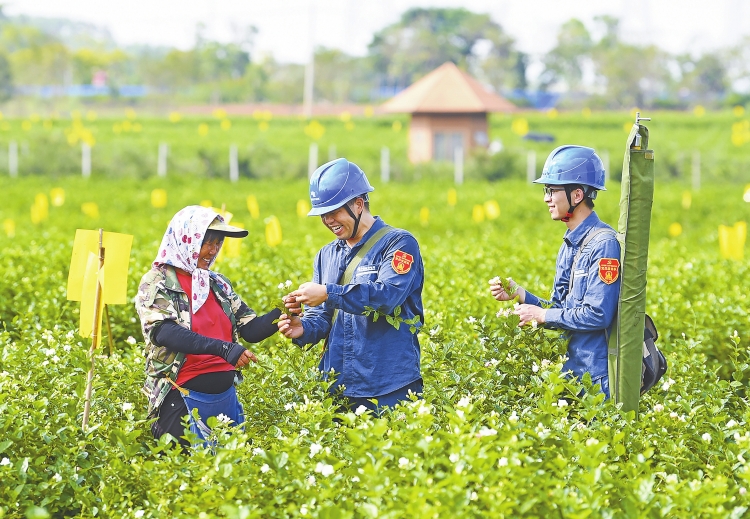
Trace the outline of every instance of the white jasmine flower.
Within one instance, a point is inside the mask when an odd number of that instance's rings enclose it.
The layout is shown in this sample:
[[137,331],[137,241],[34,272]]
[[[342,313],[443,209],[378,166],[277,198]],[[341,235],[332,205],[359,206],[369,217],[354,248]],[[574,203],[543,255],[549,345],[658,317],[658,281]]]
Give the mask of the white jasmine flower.
[[6,457],[4,457],[0,462],[0,466],[6,466],[11,464],[10,460]]
[[63,344],[63,350],[66,352],[70,352],[72,348],[71,347],[69,344],[65,344],[64,346]]
[[285,287],[284,288],[284,283],[279,283],[277,286],[277,287],[279,290],[283,290]]
[[293,409],[294,409],[295,405],[293,402],[288,402],[290,403],[285,404],[285,410],[289,411]]
[[437,327],[429,330],[429,335],[432,337],[436,336],[439,332],[439,330]]
[[353,476],[351,479],[352,482],[356,482],[355,483],[360,481],[360,478],[357,476]]
[[541,364],[543,368],[549,367],[551,363],[550,360],[546,359],[543,359]]
[[586,442],[586,446],[591,446],[596,445],[600,442],[595,438],[588,438]]
[[538,327],[538,322],[534,319],[533,318],[530,322],[531,325],[533,329],[539,328]]
[[55,363],[58,363],[60,360],[59,356],[55,355],[54,355],[51,360]]
[[538,372],[540,368],[539,367],[536,363],[533,363],[532,366],[532,370],[535,374],[536,373]]
[[675,474],[668,474],[666,477],[666,481],[671,484],[676,484],[679,480],[678,476]]
[[705,433],[702,435],[702,439],[705,441],[710,443],[711,441],[711,436],[709,433]]
[[507,457],[501,457],[498,461],[498,465],[499,467],[503,467],[508,465],[508,461]]
[[263,464],[260,470],[262,473],[266,473],[270,471],[270,468],[268,464]]
[[739,494],[741,495],[745,495],[747,491],[745,487],[740,487],[739,490]]
[[334,471],[334,467],[331,465],[320,462],[316,465],[315,470],[315,472],[319,473],[324,476],[330,476]]
[[138,510],[134,513],[134,517],[137,519],[139,519],[144,516],[145,512],[145,511],[141,509],[139,510]]
[[472,324],[476,322],[476,318],[472,316],[469,316],[466,320],[468,324]]
[[311,475],[310,475],[307,480],[307,481],[310,486],[314,486],[316,484],[316,480],[315,476]]
[[459,461],[460,457],[457,453],[453,453],[449,456],[449,460],[453,463],[457,463],[455,462]]
[[300,515],[306,516],[309,512],[308,508],[306,504],[303,504],[300,508]]
[[568,404],[567,400],[563,399],[559,399],[557,403],[557,406],[562,408],[568,406]]
[[133,404],[129,402],[123,402],[122,407],[123,412],[125,412],[129,411],[133,409]]
[[470,500],[474,501],[478,499],[478,496],[476,492],[474,491],[473,491],[470,496]]
[[495,429],[491,428],[481,427],[483,428],[479,430],[477,434],[478,437],[484,437],[493,436],[497,435],[497,431]]
[[675,419],[679,418],[678,417],[678,414],[675,412],[670,412],[670,418]]
[[654,411],[658,413],[658,412],[662,412],[664,410],[664,406],[662,404],[658,403],[654,405]]
[[458,417],[463,419],[465,416],[465,415],[464,411],[459,409],[460,410],[456,410],[456,414]]
[[366,406],[362,405],[361,405],[356,408],[355,413],[358,417],[359,416],[363,414],[368,410]]
[[286,280],[284,284],[284,288],[290,288],[292,285],[292,281],[290,280]]
[[584,423],[580,422],[576,424],[576,428],[580,431],[584,430],[586,427],[586,425]]
[[511,414],[508,418],[509,422],[514,423],[518,422],[519,417],[518,416],[515,410],[513,410]]
[[323,449],[321,445],[316,443],[312,443],[310,446],[310,458],[312,458],[313,457]]
[[457,407],[463,407],[463,408],[467,407],[470,403],[470,396],[466,396],[462,397],[457,404]]
[[262,455],[264,454],[264,450],[260,448],[256,447],[257,448],[253,448],[252,452],[253,456],[258,455]]
[[131,345],[135,345],[137,342],[135,338],[131,336],[128,336],[128,338],[126,340],[127,343]]
[[300,428],[299,435],[301,436],[305,436],[309,434],[309,431],[307,429],[303,428],[301,430]]
[[732,418],[728,423],[727,421],[726,428],[729,429],[735,427],[737,424],[738,423],[734,420]]
[[53,477],[52,478],[55,482],[59,482],[62,481],[62,477],[59,473],[55,473]]
[[217,416],[217,420],[222,423],[229,423],[233,421],[231,418],[226,415],[222,413],[221,413]]
[[399,463],[399,468],[403,468],[407,466],[409,464],[409,460],[405,457],[401,457],[399,460],[398,465]]

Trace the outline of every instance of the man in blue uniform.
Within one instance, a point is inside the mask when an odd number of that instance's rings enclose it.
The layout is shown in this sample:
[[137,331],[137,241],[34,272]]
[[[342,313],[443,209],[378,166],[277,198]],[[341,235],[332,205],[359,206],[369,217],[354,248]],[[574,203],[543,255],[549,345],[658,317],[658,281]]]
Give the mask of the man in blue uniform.
[[[310,182],[311,216],[320,216],[322,222],[337,238],[322,248],[315,258],[312,282],[304,283],[289,295],[289,300],[305,304],[303,317],[283,315],[278,324],[280,332],[300,346],[326,341],[319,369],[327,374],[334,373],[335,383],[331,388],[332,392],[342,391],[350,407],[356,408],[362,405],[377,412],[384,406],[391,406],[409,398],[409,393],[421,394],[420,349],[417,334],[401,321],[423,322],[423,305],[421,296],[424,280],[424,270],[418,243],[408,231],[387,226],[379,217],[370,214],[368,194],[374,190],[357,164],[341,158],[323,165],[314,172]],[[387,321],[384,315],[394,316],[401,323],[398,329]],[[377,399],[378,405],[373,404],[369,399]]]
[[567,357],[563,370],[579,378],[587,371],[595,384],[599,384],[602,392],[609,398],[607,346],[608,335],[616,313],[620,287],[620,245],[612,228],[600,220],[593,209],[597,191],[604,190],[604,170],[601,160],[592,148],[568,145],[559,147],[552,152],[545,163],[541,177],[534,182],[544,184],[544,199],[553,220],[564,222],[567,227],[557,259],[557,267],[551,301],[544,301],[518,285],[511,295],[506,292],[497,277],[491,281],[490,292],[499,302],[517,298],[520,303],[514,311],[521,318],[520,325],[535,323],[564,330],[569,338]]

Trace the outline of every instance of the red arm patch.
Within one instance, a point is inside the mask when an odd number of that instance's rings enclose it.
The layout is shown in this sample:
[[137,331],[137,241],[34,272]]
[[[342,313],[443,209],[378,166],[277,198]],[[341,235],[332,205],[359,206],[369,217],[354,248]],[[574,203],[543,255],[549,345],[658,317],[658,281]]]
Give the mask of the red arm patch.
[[397,250],[394,255],[392,261],[392,266],[395,272],[399,274],[405,274],[409,272],[411,268],[413,261],[413,256],[401,250]]
[[601,258],[598,263],[599,268],[598,269],[599,277],[605,284],[612,284],[619,278],[619,269],[620,263],[618,259],[608,258]]

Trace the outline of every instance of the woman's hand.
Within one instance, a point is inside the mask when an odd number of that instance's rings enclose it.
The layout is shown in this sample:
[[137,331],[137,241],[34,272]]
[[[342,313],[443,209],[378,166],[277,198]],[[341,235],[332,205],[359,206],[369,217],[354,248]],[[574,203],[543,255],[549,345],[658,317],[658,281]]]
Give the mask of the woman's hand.
[[294,339],[300,337],[304,331],[302,323],[298,316],[291,316],[287,314],[282,314],[277,324],[278,326],[279,332],[288,338]]
[[249,364],[250,362],[257,363],[258,360],[254,353],[249,350],[245,350],[240,357],[235,366],[235,367],[239,369],[243,368]]
[[310,306],[317,306],[326,301],[328,297],[326,285],[309,282],[301,284],[297,290],[290,293],[287,298],[292,297],[299,303]]

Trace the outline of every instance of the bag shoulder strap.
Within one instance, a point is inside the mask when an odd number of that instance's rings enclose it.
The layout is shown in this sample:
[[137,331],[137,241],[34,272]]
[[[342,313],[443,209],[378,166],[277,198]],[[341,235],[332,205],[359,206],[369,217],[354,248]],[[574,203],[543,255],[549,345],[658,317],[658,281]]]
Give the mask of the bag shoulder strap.
[[606,233],[616,237],[617,233],[613,230],[609,228],[598,228],[588,233],[580,247],[577,251],[575,255],[571,266],[571,270],[569,278],[569,293],[572,289],[575,272],[578,260],[580,255],[583,250],[593,238],[600,234]]
[[[391,226],[386,225],[374,233],[361,247],[349,263],[345,271],[339,281],[339,284],[346,285],[350,283],[353,277],[354,272],[361,262],[364,257],[372,248],[376,244],[387,234],[393,229]],[[331,322],[331,330],[340,310],[337,307],[334,311]],[[326,349],[330,334],[329,330],[329,335],[326,339],[324,345],[324,350]]]
[[350,283],[353,277],[354,272],[361,262],[364,256],[371,250],[373,246],[379,242],[382,237],[392,230],[392,227],[386,225],[374,233],[361,247],[349,263],[339,282],[339,284],[345,285]]

